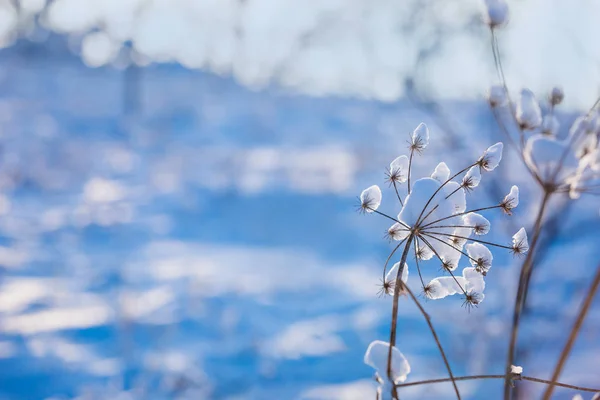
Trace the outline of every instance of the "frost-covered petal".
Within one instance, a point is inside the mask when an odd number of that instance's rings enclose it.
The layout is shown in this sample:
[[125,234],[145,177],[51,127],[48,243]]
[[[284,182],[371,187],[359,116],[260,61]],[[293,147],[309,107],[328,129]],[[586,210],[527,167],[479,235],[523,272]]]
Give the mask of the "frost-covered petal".
[[560,125],[558,120],[556,116],[547,114],[549,115],[544,116],[542,123],[541,130],[544,135],[556,136],[559,130]]
[[502,158],[503,144],[502,142],[498,142],[487,149],[484,153],[480,159],[479,165],[483,168],[488,171],[493,171],[499,164]]
[[405,239],[410,233],[409,229],[408,231],[405,226],[399,223],[395,223],[389,228],[388,229],[388,237],[393,240],[398,241]]
[[[385,281],[388,282],[393,282],[395,283],[398,272],[398,269],[400,265],[400,262],[396,262],[393,266],[389,271],[386,276]],[[407,283],[409,273],[408,270],[408,265],[406,262],[402,271],[401,280],[403,283]],[[394,292],[394,286],[391,286],[390,293],[391,294],[395,293]]]
[[478,186],[481,180],[481,175],[480,168],[477,164],[468,170],[463,179],[463,187],[464,187],[468,189],[472,189]]
[[412,141],[411,143],[414,149],[418,151],[422,150],[428,146],[429,142],[429,130],[425,123],[420,123],[414,131],[413,131],[411,139]]
[[398,157],[390,163],[390,177],[393,181],[402,183],[408,180],[408,176],[409,159],[405,154]]
[[472,266],[475,267],[478,272],[482,273],[486,273],[490,269],[492,265],[493,257],[491,251],[487,247],[480,243],[474,242],[476,243],[470,243],[465,246],[466,251],[470,258],[469,260]]
[[418,241],[417,239],[416,248],[417,254],[420,260],[430,260],[434,255],[434,253],[430,247],[423,242]]
[[517,207],[519,203],[519,190],[517,186],[513,185],[511,188],[510,192],[505,197],[501,203],[502,208],[507,214],[511,214],[511,210]]
[[514,374],[522,374],[523,370],[524,369],[520,366],[511,365],[511,373]]
[[445,162],[440,162],[436,167],[433,173],[432,172],[431,178],[436,180],[441,183],[445,182],[449,179],[450,175],[450,171],[448,167]]
[[468,267],[463,269],[463,277],[466,281],[466,286],[465,288],[467,292],[474,292],[483,295],[484,290],[485,286],[484,276],[474,268]]
[[469,213],[463,216],[463,220],[465,225],[470,227],[476,235],[484,235],[488,233],[491,227],[490,223],[486,218],[481,215],[477,213]]
[[506,23],[508,19],[508,7],[507,3],[503,0],[485,0],[486,12],[484,16],[485,21],[490,27],[494,27],[502,25]]
[[521,228],[512,238],[513,246],[513,250],[515,253],[522,254],[526,253],[529,249],[528,240],[526,232],[524,228]]
[[[390,345],[389,343],[377,340],[372,342],[368,347],[364,357],[364,363],[375,369],[381,378],[386,379],[387,377],[387,372],[388,356]],[[392,349],[391,366],[393,383],[399,383],[404,382],[411,371],[410,365],[405,357],[397,347],[393,346]]]
[[376,184],[362,191],[360,196],[361,206],[363,210],[370,213],[377,209],[380,206],[382,198],[382,193],[380,189]]
[[[549,182],[554,178],[556,183],[561,183],[567,177],[573,174],[577,168],[580,160],[576,158],[574,152],[568,151],[570,141],[560,141],[552,137],[539,134],[531,136],[527,141],[524,151],[524,159],[528,166],[545,182]],[[559,174],[554,174],[559,165],[559,160],[563,160],[561,165]]]
[[461,213],[465,211],[467,206],[466,201],[466,194],[464,190],[460,184],[456,182],[452,181],[447,183],[444,187],[444,192],[447,194],[443,197],[449,196],[446,200],[450,201],[454,209],[454,213]]
[[440,299],[458,293],[462,293],[467,283],[466,279],[460,276],[454,277],[448,277],[444,276],[435,278],[429,282],[426,286],[426,294],[429,299]]
[[539,104],[532,91],[528,89],[522,89],[517,103],[516,114],[516,118],[523,129],[534,129],[541,125],[542,121],[542,116]]
[[488,96],[488,101],[492,107],[499,107],[503,106],[507,103],[507,99],[505,90],[503,86],[499,85],[494,85],[489,89]]

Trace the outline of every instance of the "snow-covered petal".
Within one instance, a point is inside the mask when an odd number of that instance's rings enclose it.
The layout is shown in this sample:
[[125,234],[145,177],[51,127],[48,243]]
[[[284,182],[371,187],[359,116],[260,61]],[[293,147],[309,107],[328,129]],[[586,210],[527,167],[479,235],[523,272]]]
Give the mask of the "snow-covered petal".
[[501,203],[502,208],[507,214],[511,214],[511,210],[517,207],[519,203],[519,190],[517,186],[513,185],[511,188],[510,192],[505,197]]
[[465,225],[471,227],[472,231],[477,235],[484,235],[488,233],[491,227],[490,223],[486,218],[481,215],[477,213],[469,213],[463,216],[463,221]]
[[481,175],[480,168],[477,164],[468,170],[463,179],[463,187],[464,187],[468,189],[472,189],[478,186],[481,180]]
[[513,246],[513,250],[515,253],[522,254],[526,253],[529,249],[528,238],[525,229],[521,228],[512,238]]
[[435,278],[429,282],[426,286],[426,294],[429,299],[440,299],[458,293],[462,293],[467,283],[466,279],[460,276],[454,277],[449,277],[445,276]]
[[544,135],[556,136],[558,133],[560,125],[558,120],[556,116],[547,114],[549,115],[544,116],[542,123],[541,130]]
[[395,223],[389,228],[388,229],[388,237],[393,240],[398,241],[400,241],[404,239],[409,236],[410,232],[411,231],[407,230],[405,226],[399,223]]
[[[364,363],[374,368],[382,379],[387,379],[387,372],[388,356],[390,345],[389,343],[377,340],[372,342],[368,347],[364,357]],[[410,365],[405,357],[395,345],[392,349],[391,366],[393,383],[397,384],[405,381],[408,375],[411,371]]]
[[[557,140],[553,137],[538,134],[532,136],[527,140],[524,152],[524,159],[528,166],[545,182],[549,182],[554,178],[556,183],[562,183],[567,177],[572,175],[578,167],[579,161],[573,152],[569,151],[569,139],[562,141]],[[559,165],[559,160],[563,160],[559,173],[554,174]]]
[[[388,272],[385,279],[386,282],[394,282],[395,284],[397,273],[398,275],[398,269],[400,265],[400,262],[396,262],[393,266]],[[408,265],[406,262],[402,271],[401,280],[403,283],[407,283],[409,273],[408,270]],[[392,285],[390,290],[390,294],[394,294],[394,286]]]
[[429,130],[425,123],[420,123],[414,131],[413,131],[411,139],[412,141],[412,145],[415,150],[420,151],[427,147],[429,143]]
[[484,153],[480,159],[479,165],[483,168],[488,171],[493,171],[499,164],[502,158],[503,144],[502,142],[498,142],[487,149]]
[[511,365],[511,373],[514,374],[522,374],[523,370],[524,369],[520,366]]
[[475,267],[478,272],[482,273],[486,273],[490,269],[492,265],[493,257],[491,251],[487,247],[480,243],[475,242],[466,245],[465,247],[466,251],[470,258],[469,260],[472,266]]
[[363,210],[369,213],[373,212],[375,210],[380,206],[382,198],[382,193],[380,189],[376,184],[362,191],[360,196],[361,206]]
[[449,196],[447,200],[451,202],[454,208],[454,213],[463,213],[466,209],[466,194],[464,190],[459,183],[452,181],[447,183],[444,187],[445,196]]
[[405,154],[398,157],[390,163],[390,177],[393,181],[402,183],[408,180],[408,176],[409,159]]
[[436,167],[433,173],[432,172],[431,178],[436,180],[441,183],[445,182],[449,179],[450,175],[450,171],[448,167],[445,162],[440,162]]
[[516,118],[523,129],[534,129],[540,126],[542,122],[542,116],[539,104],[532,91],[528,89],[522,89],[517,105],[516,112]]
[[[463,239],[449,239],[445,241],[446,244],[439,243],[441,246],[437,250],[439,256],[444,264],[443,266],[446,270],[453,271],[457,268],[459,263],[462,256],[462,246],[464,242]],[[432,241],[438,241],[432,239]]]
[[485,21],[490,27],[494,27],[502,25],[506,23],[508,19],[508,7],[507,3],[503,0],[485,0],[486,12],[484,16]]
[[[465,288],[468,293],[474,292],[482,296],[484,291],[485,285],[484,276],[474,268],[469,267],[463,269],[463,277],[466,281],[466,286]],[[478,298],[479,302],[483,299],[482,297]]]
[[489,89],[488,96],[488,101],[492,107],[499,107],[504,106],[507,102],[506,92],[503,86],[499,85],[494,85]]
[[419,260],[430,260],[434,255],[434,253],[430,247],[423,242],[417,240],[416,244],[417,254],[419,256]]

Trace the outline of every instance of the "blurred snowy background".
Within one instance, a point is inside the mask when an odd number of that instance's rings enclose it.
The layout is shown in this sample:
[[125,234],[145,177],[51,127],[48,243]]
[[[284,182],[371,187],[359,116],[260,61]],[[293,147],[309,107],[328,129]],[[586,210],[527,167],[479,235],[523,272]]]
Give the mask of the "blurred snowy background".
[[[428,175],[442,159],[454,172],[502,137],[483,96],[495,79],[488,32],[481,22],[479,0],[322,0],[318,2],[279,0],[0,0],[0,219],[0,399],[374,399],[373,371],[361,362],[368,343],[388,336],[391,301],[376,297],[382,264],[392,246],[383,239],[387,221],[355,213],[356,197],[365,186],[383,182],[386,165],[405,150],[407,136],[421,120],[430,125],[432,144],[416,164],[416,176]],[[511,22],[499,37],[510,87],[515,91],[527,85],[543,100],[554,85],[562,86],[567,94],[559,115],[565,133],[578,112],[586,112],[600,92],[599,2],[588,0],[511,0]],[[575,203],[559,199],[552,203],[521,337],[518,361],[527,375],[548,378],[589,280],[600,259],[597,197],[583,197]],[[426,303],[457,374],[502,373],[519,261],[496,251],[483,305],[467,314],[459,298]],[[540,195],[516,154],[507,149],[499,172],[486,176],[473,206],[499,201],[515,183],[521,187],[523,202],[511,219],[491,212],[493,240],[506,242],[521,225],[530,228]],[[399,346],[413,366],[409,381],[446,376],[444,367],[418,310],[407,301],[401,303]],[[600,298],[588,317],[561,381],[600,386]],[[453,397],[450,384],[403,389],[401,398],[436,399]],[[459,384],[465,398],[484,398],[501,388],[502,382],[471,381]],[[394,214],[399,210],[388,190],[381,210]],[[523,399],[538,394],[541,387],[522,382]],[[438,264],[425,265],[425,277],[437,276]],[[557,389],[556,398],[569,398],[575,393]]]

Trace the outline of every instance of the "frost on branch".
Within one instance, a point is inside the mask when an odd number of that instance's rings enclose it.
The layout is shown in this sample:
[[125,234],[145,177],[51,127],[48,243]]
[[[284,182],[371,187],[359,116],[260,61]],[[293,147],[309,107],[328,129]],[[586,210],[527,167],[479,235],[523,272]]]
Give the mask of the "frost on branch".
[[[383,380],[388,380],[387,372],[388,356],[390,345],[389,343],[377,340],[372,342],[368,347],[364,357],[364,363],[375,369],[379,378]],[[396,346],[392,347],[391,377],[394,385],[406,381],[407,376],[411,371],[410,365],[405,357]]]
[[361,205],[361,209],[365,212],[370,213],[376,210],[380,206],[382,198],[382,193],[380,189],[377,185],[373,185],[362,192],[360,196]]
[[532,91],[528,89],[522,89],[520,95],[518,102],[517,101],[516,117],[522,129],[532,130],[538,127],[542,124],[542,116],[540,107]]

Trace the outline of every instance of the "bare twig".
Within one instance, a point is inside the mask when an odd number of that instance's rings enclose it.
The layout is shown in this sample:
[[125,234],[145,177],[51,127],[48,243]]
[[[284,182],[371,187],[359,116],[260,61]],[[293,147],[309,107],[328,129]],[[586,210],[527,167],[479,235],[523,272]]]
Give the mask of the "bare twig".
[[548,400],[550,399],[557,381],[564,366],[569,356],[571,350],[589,310],[591,304],[600,284],[600,266],[599,264],[594,279],[588,290],[583,303],[580,309],[576,320],[572,328],[567,341],[560,355],[559,359],[552,375],[551,381],[544,394],[543,399]]

